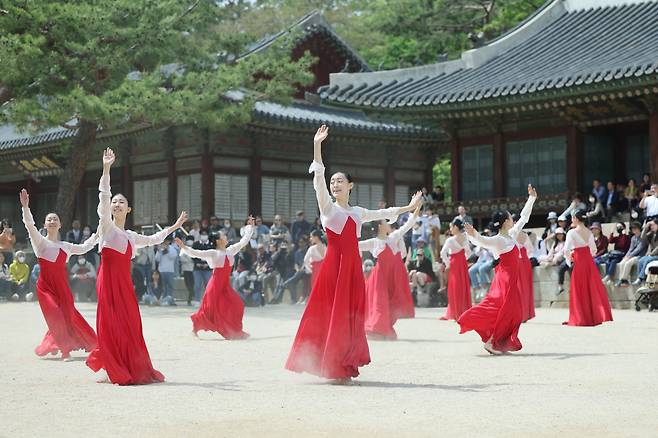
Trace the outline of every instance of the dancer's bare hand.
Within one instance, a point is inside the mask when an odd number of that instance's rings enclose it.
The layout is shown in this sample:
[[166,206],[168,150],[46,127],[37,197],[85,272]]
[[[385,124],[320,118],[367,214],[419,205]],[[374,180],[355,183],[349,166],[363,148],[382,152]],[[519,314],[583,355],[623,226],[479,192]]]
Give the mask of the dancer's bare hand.
[[175,244],[181,249],[184,249],[186,246],[182,240],[180,238],[176,237],[174,240]]
[[114,151],[110,148],[106,148],[103,154],[103,166],[109,168],[114,162],[116,157]]
[[174,225],[174,229],[176,229],[181,228],[184,223],[188,220],[188,214],[184,211],[182,211],[178,219]]
[[19,196],[21,205],[23,207],[29,207],[29,195],[26,189],[22,189],[20,192]]
[[528,195],[535,198],[538,196],[535,187],[534,187],[530,184],[528,184]]
[[328,136],[329,128],[325,125],[323,123],[317,131],[314,137],[314,143],[317,144],[321,144]]
[[466,232],[469,236],[474,236],[477,234],[477,230],[469,223],[464,223],[464,228]]

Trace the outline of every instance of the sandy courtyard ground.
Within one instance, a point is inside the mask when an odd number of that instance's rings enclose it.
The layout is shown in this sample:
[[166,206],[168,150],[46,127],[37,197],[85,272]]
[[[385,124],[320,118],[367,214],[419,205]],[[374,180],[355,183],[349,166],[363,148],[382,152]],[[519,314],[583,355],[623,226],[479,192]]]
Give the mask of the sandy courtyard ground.
[[[364,368],[356,386],[331,386],[314,377],[286,372],[283,367],[302,309],[285,305],[246,310],[245,329],[253,335],[248,341],[226,341],[212,333],[202,333],[200,341],[191,337],[190,308],[142,308],[145,336],[155,366],[165,374],[167,383],[133,387],[96,383],[96,377],[84,364],[84,354],[74,352],[75,362],[37,358],[32,351],[46,330],[38,305],[31,303],[0,303],[0,334],[3,349],[0,358],[0,436],[82,436],[231,437],[256,436],[264,437],[439,436],[558,436],[563,437],[658,436],[655,414],[658,400],[658,313],[614,311],[615,322],[598,328],[572,328],[559,325],[568,313],[562,309],[539,309],[537,318],[520,329],[524,348],[519,354],[492,358],[483,350],[476,334],[459,335],[456,323],[438,321],[441,309],[420,309],[416,319],[398,322],[398,342],[370,342],[373,363]],[[89,321],[94,322],[95,307],[88,303],[78,306]]]

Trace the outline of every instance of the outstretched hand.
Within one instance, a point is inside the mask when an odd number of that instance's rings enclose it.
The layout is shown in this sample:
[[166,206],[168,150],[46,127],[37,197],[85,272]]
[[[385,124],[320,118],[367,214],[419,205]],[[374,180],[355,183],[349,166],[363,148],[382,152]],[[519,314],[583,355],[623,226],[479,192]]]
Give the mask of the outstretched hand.
[[469,223],[464,223],[464,228],[466,232],[469,236],[474,236],[477,234],[477,230]]
[[173,225],[174,230],[181,228],[181,227],[188,219],[188,214],[184,211],[182,211],[178,219],[174,225],[174,227]]
[[247,220],[247,225],[255,226],[255,220],[253,216],[251,215],[250,215]]
[[180,238],[176,237],[174,240],[175,244],[181,249],[184,249],[186,245],[184,243]]
[[116,157],[114,151],[110,148],[106,148],[103,153],[103,157],[102,162],[103,160],[103,166],[109,168],[114,162]]
[[532,197],[536,197],[538,196],[535,187],[534,187],[530,184],[528,184],[528,195]]
[[21,205],[23,207],[29,207],[29,195],[26,189],[22,189],[20,192],[19,196]]
[[417,191],[413,196],[410,202],[409,206],[414,208],[414,210],[422,206],[422,193],[421,191]]
[[325,125],[323,123],[317,131],[314,137],[314,144],[321,144],[328,136],[328,134],[329,128]]

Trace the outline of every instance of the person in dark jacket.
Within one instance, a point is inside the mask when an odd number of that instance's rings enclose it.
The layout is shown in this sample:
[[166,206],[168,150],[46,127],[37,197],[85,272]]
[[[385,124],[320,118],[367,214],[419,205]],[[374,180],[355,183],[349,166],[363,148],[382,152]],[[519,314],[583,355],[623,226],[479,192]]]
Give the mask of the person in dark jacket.
[[[280,243],[277,251],[272,256],[272,261],[274,269],[276,270],[279,276],[275,290],[269,304],[278,304],[281,302],[285,288],[284,284],[286,280],[292,276],[294,272],[294,263],[293,254],[289,252],[287,243],[284,241]],[[294,303],[296,297],[292,297]],[[295,294],[291,291],[291,296]]]

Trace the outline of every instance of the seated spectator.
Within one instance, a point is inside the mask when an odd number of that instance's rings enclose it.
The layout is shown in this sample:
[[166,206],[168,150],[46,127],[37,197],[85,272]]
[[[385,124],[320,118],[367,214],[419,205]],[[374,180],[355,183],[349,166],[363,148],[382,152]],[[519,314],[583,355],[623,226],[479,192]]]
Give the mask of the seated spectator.
[[231,219],[226,219],[223,221],[223,225],[220,231],[224,232],[228,240],[228,243],[231,244],[235,243],[239,240],[237,237],[237,233],[230,220]]
[[607,191],[605,200],[604,205],[607,219],[610,220],[617,212],[617,208],[619,201],[618,193],[613,182],[609,181],[607,184]]
[[6,264],[11,265],[13,261],[14,255],[14,251],[16,239],[12,226],[8,219],[2,219],[1,223],[0,242],[0,250],[4,255]]
[[415,248],[411,252],[411,256],[409,260],[411,261],[415,261],[418,253],[422,252],[427,260],[431,263],[433,263],[433,254],[427,246],[425,239],[419,238],[415,243]]
[[643,228],[641,238],[647,243],[648,247],[647,254],[641,257],[638,262],[638,278],[633,283],[634,285],[638,285],[642,283],[646,280],[646,268],[649,263],[658,260],[658,223],[656,219],[646,222]]
[[649,173],[644,173],[639,188],[639,193],[641,194],[647,191],[650,191],[653,184],[651,180],[651,177]]
[[556,212],[550,211],[547,217],[547,223],[543,233],[541,237],[542,240],[546,240],[549,236],[553,236],[555,234],[555,230],[559,227],[558,222],[558,216]]
[[211,216],[209,225],[208,226],[208,233],[211,234],[217,234],[221,231],[222,227],[222,226],[218,217],[216,216]]
[[28,291],[28,284],[30,271],[30,267],[26,262],[26,254],[22,251],[16,251],[16,257],[9,267],[9,271],[12,283],[12,294],[11,299],[15,301],[24,300],[25,296]]
[[248,282],[248,277],[252,267],[253,262],[249,245],[245,245],[235,256],[234,265],[234,269],[231,275],[232,286],[237,291],[242,290]]
[[255,224],[254,231],[252,235],[252,239],[256,240],[256,244],[262,244],[267,246],[269,244],[270,236],[270,228],[263,224],[262,218],[259,216],[255,216]]
[[561,215],[557,220],[558,228],[561,228],[566,231],[570,229],[570,224],[569,217]]
[[606,189],[601,183],[599,179],[594,179],[592,185],[593,186],[591,194],[595,196],[595,198],[601,202],[602,206],[605,202],[606,196]]
[[603,264],[604,262],[603,257],[608,251],[609,240],[602,232],[601,224],[598,222],[594,222],[590,228],[593,234],[597,250],[594,256],[594,260],[597,265]]
[[70,270],[71,288],[76,301],[95,301],[96,292],[96,269],[92,263],[88,262],[84,256],[81,255],[76,258],[76,262],[72,266]]
[[71,228],[66,235],[66,241],[75,244],[79,244],[83,241],[82,238],[81,224],[79,220],[72,220]]
[[590,223],[595,222],[599,222],[605,219],[605,211],[602,202],[592,193],[589,198],[589,207],[586,213],[586,217]]
[[615,285],[618,286],[628,286],[629,284],[630,274],[633,267],[638,263],[639,259],[647,253],[647,243],[645,239],[642,239],[642,225],[638,222],[633,222],[630,227],[632,234],[629,250],[628,251],[619,263],[620,271],[620,275]]
[[312,231],[315,230],[317,230],[322,233],[324,232],[323,226],[322,226],[320,217],[316,217],[316,218],[313,224]]
[[658,218],[658,184],[652,184],[649,190],[642,193],[642,198],[639,204],[640,209],[645,209],[645,213],[646,221],[650,221]]
[[624,211],[631,212],[638,204],[638,200],[640,195],[639,193],[639,189],[634,178],[628,180],[628,184],[624,192],[624,198],[625,202]]
[[[586,210],[586,206],[580,193],[575,193],[572,198],[572,200],[570,204],[564,212],[560,216],[560,218],[564,218],[566,220],[571,217],[571,215],[574,211],[581,210]],[[565,230],[568,228],[564,228]]]
[[283,222],[281,215],[275,215],[273,224],[270,228],[270,237],[278,246],[282,241],[289,242],[291,238],[289,230],[287,226]]
[[0,252],[0,296],[8,299],[13,293],[13,283],[11,280],[11,276],[9,272],[9,268],[5,262],[4,254]]
[[540,265],[545,267],[558,266],[564,261],[564,247],[566,236],[565,229],[558,227],[553,236],[549,236],[546,243],[547,247],[547,254],[541,256],[539,260]]
[[419,287],[422,288],[427,284],[436,280],[436,277],[432,267],[432,263],[425,255],[422,251],[418,251],[416,258],[412,261],[408,262],[407,267],[409,274],[409,280],[413,295],[416,294]]
[[159,271],[154,270],[151,275],[151,279],[150,279],[147,293],[143,295],[142,299],[144,304],[151,306],[160,305],[160,301],[163,296],[163,289],[161,283],[161,277]]
[[473,220],[471,216],[468,215],[464,206],[459,204],[458,209],[458,215],[452,220],[456,219],[460,219],[463,223],[473,224]]
[[[488,286],[491,282],[491,275],[493,268],[494,257],[490,251],[482,247],[476,246],[473,252],[477,257],[477,261],[468,269],[471,285],[475,289],[476,300],[483,298]],[[482,234],[486,235],[486,231]]]
[[435,186],[433,191],[431,194],[432,199],[435,203],[439,203],[443,202],[445,198],[445,194],[443,190],[442,186],[438,185],[436,186]]
[[162,295],[160,298],[160,303],[165,305],[176,306],[175,297],[174,280],[177,270],[176,270],[178,261],[179,251],[177,245],[171,245],[172,240],[168,236],[160,246],[155,256],[155,260],[158,265],[158,269],[162,287]]
[[[270,253],[266,251],[265,246],[262,242],[257,245],[257,252],[255,266],[254,268],[257,276],[257,280],[262,284],[262,291],[265,298],[265,302],[267,302],[271,299],[270,292],[274,290],[276,282],[276,273],[275,275]],[[276,251],[276,247],[273,245],[273,251]]]
[[610,244],[614,244],[614,249],[603,256],[603,260],[606,264],[606,274],[603,279],[603,282],[607,284],[611,284],[615,274],[617,264],[621,261],[628,251],[630,244],[630,238],[626,233],[626,227],[623,222],[619,222],[616,226],[617,235],[615,235],[613,231],[608,239]]
[[[305,238],[301,238],[297,247],[293,254],[294,268],[293,274],[283,282],[279,284],[282,289],[288,288],[291,293],[292,303],[301,303],[305,297],[305,293],[300,295],[300,300],[296,300],[297,293],[296,288],[299,281],[304,281],[310,277],[310,272],[307,271],[304,263],[305,257],[308,247],[308,242]],[[277,291],[275,291],[275,295],[277,295]]]

